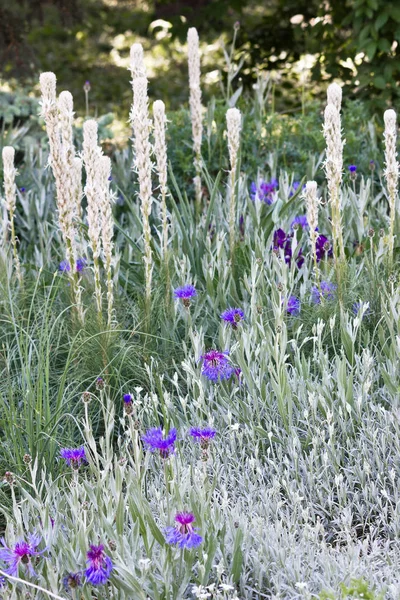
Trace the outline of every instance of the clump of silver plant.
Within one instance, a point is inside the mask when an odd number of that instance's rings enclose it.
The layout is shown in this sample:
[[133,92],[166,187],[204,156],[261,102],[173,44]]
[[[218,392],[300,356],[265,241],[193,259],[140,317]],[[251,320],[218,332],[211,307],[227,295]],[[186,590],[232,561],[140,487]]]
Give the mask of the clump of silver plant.
[[103,260],[107,283],[107,312],[108,316],[107,323],[110,328],[113,318],[113,308],[114,302],[112,269],[113,259],[113,226],[112,203],[113,197],[110,190],[111,166],[111,159],[107,156],[101,156],[98,163],[99,177],[99,205],[102,247],[103,251]]
[[101,315],[102,309],[102,292],[100,266],[101,242],[101,232],[102,224],[100,211],[101,199],[101,172],[99,166],[102,152],[98,144],[98,127],[96,121],[90,119],[84,123],[83,130],[83,159],[86,172],[86,184],[84,190],[87,201],[87,212],[88,232],[92,253],[96,303],[98,315]]
[[227,132],[228,147],[230,164],[229,185],[229,196],[230,200],[229,211],[229,240],[231,261],[233,260],[236,232],[236,178],[240,143],[241,121],[241,114],[239,109],[235,108],[229,108],[226,114]]
[[331,208],[332,236],[333,254],[339,287],[342,279],[342,274],[345,263],[345,258],[341,216],[341,187],[343,167],[343,147],[344,143],[342,137],[340,111],[341,101],[341,88],[336,84],[332,84],[328,89],[328,103],[325,109],[323,130],[326,143],[326,150],[325,169],[327,181],[329,201]]
[[192,128],[193,147],[195,156],[194,163],[196,175],[194,181],[197,211],[201,210],[200,209],[202,193],[201,172],[201,155],[202,133],[203,129],[202,118],[201,88],[200,83],[200,64],[199,37],[196,28],[193,27],[188,29],[188,57],[189,79],[189,88],[190,94],[189,98]]
[[305,189],[303,193],[303,197],[305,201],[307,220],[309,227],[309,231],[311,246],[311,250],[314,263],[314,272],[317,285],[319,286],[319,273],[316,248],[316,242],[318,235],[317,231],[318,227],[318,205],[319,203],[317,193],[317,183],[314,181],[307,181]]
[[162,239],[162,252],[164,259],[166,259],[168,247],[168,220],[166,199],[167,193],[167,155],[166,132],[166,118],[164,101],[156,100],[153,105],[154,129],[154,149],[160,190],[161,200]]
[[399,164],[397,160],[396,139],[397,141],[397,118],[394,110],[390,109],[385,111],[384,115],[385,131],[384,129],[385,149],[385,169],[384,173],[386,181],[389,204],[389,214],[390,218],[389,235],[389,249],[388,251],[389,265],[390,269],[393,264],[394,240],[394,232],[398,191],[399,171]]
[[66,249],[66,255],[70,273],[74,299],[80,321],[83,321],[83,310],[81,292],[76,266],[77,257],[76,228],[77,198],[79,187],[77,180],[77,171],[76,167],[72,170],[71,166],[73,162],[72,136],[73,102],[71,94],[62,91],[58,103],[56,96],[56,75],[50,71],[40,74],[40,83],[42,95],[41,105],[42,113],[46,126],[50,146],[49,163],[52,169],[56,185],[57,203],[59,224]]
[[150,219],[152,204],[152,186],[151,175],[152,165],[151,161],[150,128],[151,123],[149,119],[148,108],[147,81],[146,77],[137,77],[132,80],[133,92],[133,106],[131,114],[134,133],[135,165],[138,175],[140,204],[142,216],[144,243],[145,282],[146,288],[146,300],[148,309],[151,297],[151,286],[153,265],[151,243],[151,238]]
[[14,165],[15,151],[13,147],[9,146],[5,146],[2,151],[4,179],[5,207],[8,213],[8,218],[10,226],[10,233],[15,271],[19,282],[21,285],[23,280],[22,278],[21,267],[18,252],[17,238],[15,231],[15,220],[14,218],[16,206],[16,188],[15,179],[17,172]]

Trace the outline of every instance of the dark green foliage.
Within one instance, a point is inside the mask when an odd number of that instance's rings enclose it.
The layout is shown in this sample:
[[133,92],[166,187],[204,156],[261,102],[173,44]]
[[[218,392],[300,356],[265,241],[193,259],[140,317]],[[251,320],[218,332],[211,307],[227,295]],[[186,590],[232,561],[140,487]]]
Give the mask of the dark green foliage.
[[[130,44],[137,40],[143,43],[153,70],[149,91],[153,98],[161,97],[174,110],[187,101],[187,71],[186,58],[179,45],[185,41],[188,26],[198,27],[202,41],[214,43],[222,33],[225,40],[232,38],[232,28],[236,20],[240,22],[234,59],[245,61],[239,77],[248,90],[261,70],[278,73],[281,79],[275,87],[275,101],[280,109],[300,106],[300,75],[291,67],[303,54],[313,54],[316,60],[312,72],[313,80],[308,92],[314,97],[323,94],[325,86],[320,83],[338,77],[347,85],[346,94],[360,97],[381,108],[399,97],[398,81],[400,74],[397,45],[400,40],[400,8],[395,0],[362,0],[326,3],[321,0],[269,0],[260,4],[254,0],[191,0],[187,2],[160,0],[144,4],[134,0],[124,0],[110,5],[100,0],[84,0],[80,2],[25,0],[17,4],[9,3],[0,8],[0,71],[4,78],[17,77],[20,81],[35,80],[39,71],[56,70],[60,88],[71,90],[79,111],[84,112],[85,102],[82,87],[86,79],[91,81],[90,103],[92,111],[99,113],[114,111],[127,115],[130,103],[129,74],[120,60],[127,60]],[[219,69],[225,81],[227,72],[222,53],[217,49],[212,59],[208,56],[203,72]],[[204,85],[205,98],[211,93]],[[112,52],[117,54],[118,60],[114,59]]]

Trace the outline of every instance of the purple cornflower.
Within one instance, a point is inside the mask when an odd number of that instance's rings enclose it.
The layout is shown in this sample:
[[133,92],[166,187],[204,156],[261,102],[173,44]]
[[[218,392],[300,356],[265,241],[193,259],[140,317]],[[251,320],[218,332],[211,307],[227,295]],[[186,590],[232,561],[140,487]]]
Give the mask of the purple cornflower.
[[295,226],[301,226],[303,229],[309,227],[306,215],[299,215],[295,217],[291,224],[291,228],[293,228]]
[[0,539],[4,547],[0,549],[0,559],[10,565],[5,571],[9,575],[17,576],[20,563],[24,565],[31,576],[37,576],[33,568],[31,560],[32,557],[40,556],[45,551],[36,551],[41,541],[41,537],[35,534],[31,534],[28,539],[30,541],[21,540],[17,542],[13,548],[7,547],[4,538]]
[[85,258],[78,258],[76,262],[76,271],[78,272],[82,272],[86,265],[87,264]]
[[297,297],[292,295],[288,298],[287,302],[286,309],[288,313],[294,316],[296,316],[300,314],[301,305],[300,301]]
[[190,299],[196,296],[197,296],[197,292],[194,286],[192,285],[186,285],[179,287],[174,290],[174,295],[176,299],[181,299],[183,304],[186,308],[190,306]]
[[26,189],[25,187],[21,187],[20,190],[21,193],[23,193],[27,190]]
[[337,286],[333,283],[325,281],[321,281],[320,285],[320,289],[316,286],[313,286],[311,293],[313,303],[317,304],[321,304],[320,290],[321,290],[322,297],[327,301],[331,301],[335,299],[335,294]]
[[354,181],[356,180],[357,176],[357,166],[355,165],[351,165],[348,167],[350,174],[350,178]]
[[72,466],[73,469],[78,470],[82,462],[87,462],[84,445],[82,447],[74,449],[69,448],[65,448],[61,449],[60,454],[63,459],[65,459],[68,466]]
[[70,265],[68,261],[66,260],[64,260],[59,263],[59,271],[64,272],[69,272],[70,270]]
[[274,196],[275,192],[278,188],[278,181],[274,178],[269,181],[260,180],[258,184],[254,182],[251,183],[250,190],[250,196],[253,201],[258,200],[263,202],[269,205],[275,200]]
[[352,310],[355,316],[356,316],[360,313],[361,315],[361,311],[364,310],[362,317],[362,318],[370,316],[372,312],[369,306],[365,306],[368,304],[364,302],[359,301],[361,302],[354,302],[352,306]]
[[198,546],[202,543],[203,538],[195,532],[200,529],[192,526],[195,519],[194,514],[183,512],[176,514],[175,519],[176,523],[175,527],[167,527],[165,530],[165,539],[167,543],[173,545],[177,544],[181,548],[193,548]]
[[229,379],[234,372],[233,368],[230,364],[227,357],[229,352],[223,352],[216,350],[210,350],[200,357],[203,362],[201,373],[206,376],[209,380],[214,381]]
[[130,415],[134,412],[133,405],[133,398],[131,394],[127,393],[128,394],[124,394],[123,399],[124,404],[125,414]]
[[[293,183],[291,187],[291,189],[289,193],[289,198],[291,198],[296,192],[300,186],[300,182],[298,181],[293,181]],[[304,183],[303,188],[304,190],[306,186],[306,185]]]
[[234,368],[233,372],[234,374],[237,378],[240,383],[240,378],[242,371],[240,367],[235,367],[237,368]]
[[226,322],[231,324],[233,329],[237,329],[237,325],[244,319],[244,313],[242,309],[236,308],[230,308],[226,310],[220,315],[220,318]]
[[63,579],[63,584],[67,592],[71,589],[75,589],[81,586],[82,585],[81,581],[82,575],[81,571],[76,573],[70,572]]
[[202,449],[205,450],[208,448],[210,442],[215,436],[217,432],[209,426],[203,429],[199,428],[190,428],[189,433],[194,439],[194,440],[199,442]]
[[316,250],[317,262],[319,262],[326,257],[328,258],[332,258],[333,254],[332,246],[327,237],[321,234],[317,237],[316,242]]
[[101,585],[106,583],[110,576],[113,566],[110,558],[104,552],[104,545],[98,545],[100,546],[91,545],[87,553],[87,563],[88,567],[85,572],[86,579],[93,585]]
[[172,428],[164,438],[161,427],[149,429],[146,434],[142,436],[142,440],[147,447],[151,452],[159,451],[161,458],[166,459],[172,454],[174,453],[175,449],[174,445],[177,437],[177,432],[175,428]]
[[284,249],[285,244],[287,240],[287,238],[286,234],[283,229],[280,228],[274,232],[273,243],[273,247],[275,248],[279,248]]
[[[280,228],[274,232],[273,241],[273,250],[277,252],[279,249],[283,249],[284,255],[285,263],[290,265],[292,258],[292,234],[287,234]],[[304,258],[301,246],[297,253],[296,263],[300,269],[304,262]]]
[[[69,261],[65,259],[59,263],[59,271],[64,272],[70,272],[71,269]],[[76,272],[80,272],[85,268],[86,264],[86,260],[83,258],[78,258],[76,262]]]

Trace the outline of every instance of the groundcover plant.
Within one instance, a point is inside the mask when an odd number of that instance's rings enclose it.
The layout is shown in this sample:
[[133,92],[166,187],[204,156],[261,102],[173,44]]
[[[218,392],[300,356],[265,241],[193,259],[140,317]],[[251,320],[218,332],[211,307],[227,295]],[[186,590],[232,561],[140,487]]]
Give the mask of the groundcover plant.
[[[27,145],[22,158],[9,145],[2,149],[3,191],[0,285],[0,398],[2,535],[0,550],[0,594],[2,598],[127,599],[400,598],[400,362],[399,217],[396,113],[385,111],[381,158],[372,157],[368,171],[343,162],[342,93],[337,83],[329,86],[322,126],[327,151],[297,174],[277,163],[276,154],[249,174],[240,156],[245,121],[254,120],[262,136],[264,115],[251,100],[228,97],[223,132],[202,104],[198,34],[192,27],[188,32],[189,98],[192,138],[174,137],[169,144],[180,145],[192,156],[194,181],[184,190],[169,166],[167,140],[169,120],[161,99],[149,107],[147,78],[142,46],[133,44],[131,54],[133,165],[125,149],[107,157],[99,143],[96,119],[84,121],[82,144],[75,137],[73,99],[67,90],[57,95],[55,73],[40,75],[42,118],[49,146]],[[207,147],[216,128],[225,146],[224,168],[215,176]]]

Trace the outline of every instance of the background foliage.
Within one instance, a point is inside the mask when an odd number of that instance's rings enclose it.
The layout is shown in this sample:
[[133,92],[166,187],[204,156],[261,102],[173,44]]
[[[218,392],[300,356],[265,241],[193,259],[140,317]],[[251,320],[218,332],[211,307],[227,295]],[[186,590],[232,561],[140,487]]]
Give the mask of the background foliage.
[[[184,45],[188,24],[198,27],[203,44],[203,70],[206,96],[214,92],[219,81],[225,81],[227,76],[221,43],[230,43],[234,23],[240,21],[235,58],[244,61],[240,76],[245,87],[250,88],[260,70],[269,71],[280,83],[276,92],[276,100],[281,110],[300,105],[299,96],[292,93],[293,87],[307,83],[308,94],[312,97],[319,96],[325,88],[320,82],[340,78],[347,87],[346,93],[368,100],[375,107],[395,101],[399,94],[400,65],[398,59],[398,43],[400,39],[400,7],[396,1],[378,0],[349,0],[341,2],[328,2],[324,0],[269,0],[262,2],[251,0],[150,0],[146,3],[135,0],[32,0],[0,5],[0,71],[2,79],[12,85],[36,81],[38,71],[51,70],[57,65],[57,75],[61,87],[73,93],[79,110],[84,111],[83,83],[88,79],[92,82],[91,102],[93,110],[102,113],[112,110],[124,116],[129,111],[130,95],[127,69],[130,44],[138,40],[144,44],[152,81],[150,93],[153,97],[163,97],[171,109],[176,109],[185,101],[186,55]],[[306,55],[310,59],[304,64],[297,61]]]

